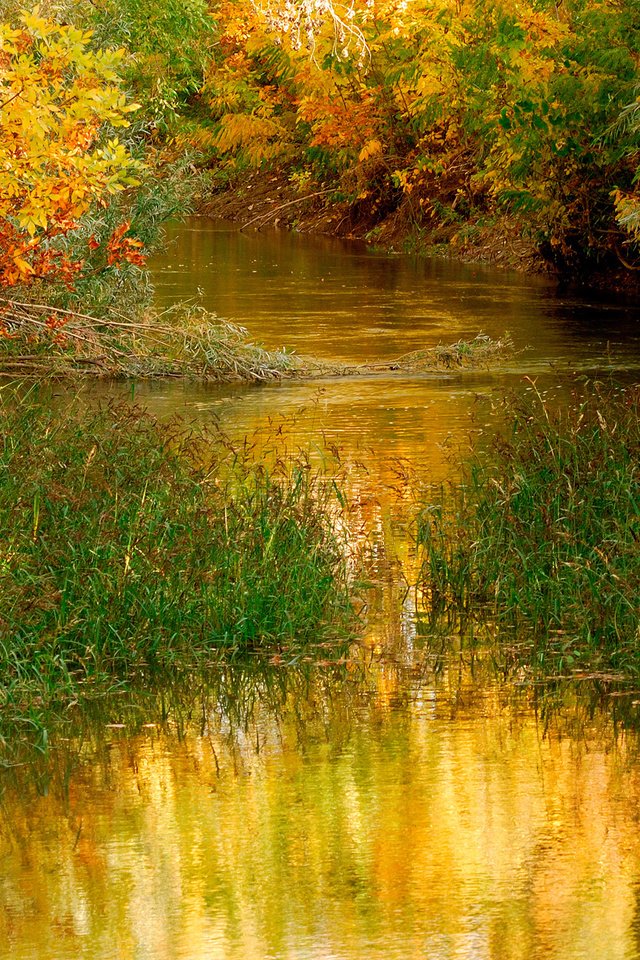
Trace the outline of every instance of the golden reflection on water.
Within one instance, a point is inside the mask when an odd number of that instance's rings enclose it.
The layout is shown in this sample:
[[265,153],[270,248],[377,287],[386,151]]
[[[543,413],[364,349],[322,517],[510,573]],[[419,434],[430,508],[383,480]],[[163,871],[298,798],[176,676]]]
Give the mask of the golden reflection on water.
[[409,351],[475,337],[480,331],[497,339],[509,330],[518,349],[531,345],[529,359],[579,364],[583,361],[630,362],[639,360],[636,305],[583,293],[570,296],[549,279],[444,260],[385,254],[359,243],[273,230],[240,233],[234,225],[193,218],[169,228],[164,249],[152,261],[158,301],[163,306],[179,300],[196,300],[215,313],[246,326],[251,337],[273,350],[285,346],[301,354],[353,361],[391,359]]
[[350,683],[327,697],[316,687],[285,702],[278,715],[259,707],[243,725],[209,706],[202,720],[177,734],[158,724],[130,736],[114,730],[94,755],[70,768],[65,787],[27,798],[6,790],[2,837],[0,955],[15,958],[109,957],[166,960],[297,958],[429,958],[433,960],[524,960],[530,958],[620,960],[637,956],[640,945],[636,892],[640,870],[639,781],[635,738],[614,740],[604,720],[584,718],[580,736],[567,736],[560,719],[545,729],[528,696],[510,700],[498,686],[475,681],[452,668],[438,679],[385,691],[385,667],[365,697]]
[[[522,379],[483,372],[454,377],[386,378],[345,380],[244,387],[166,383],[140,383],[135,386],[134,400],[160,419],[176,416],[205,425],[215,420],[232,439],[242,442],[247,437],[261,448],[277,435],[283,435],[290,449],[311,450],[319,463],[326,448],[336,447],[340,457],[354,467],[362,463],[368,468],[373,489],[396,487],[399,463],[420,471],[421,477],[435,483],[451,475],[459,448],[468,449],[470,435],[501,421],[492,413],[492,401]],[[94,384],[88,392],[88,398],[130,399],[131,389],[119,384]]]

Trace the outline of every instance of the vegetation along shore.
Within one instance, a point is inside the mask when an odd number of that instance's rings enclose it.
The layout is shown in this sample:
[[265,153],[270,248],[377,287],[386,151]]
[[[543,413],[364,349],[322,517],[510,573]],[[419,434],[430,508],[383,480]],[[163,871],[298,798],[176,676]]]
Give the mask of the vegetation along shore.
[[445,617],[473,635],[472,624],[490,624],[489,635],[507,663],[512,658],[539,674],[567,671],[580,673],[616,671],[637,675],[640,669],[640,388],[580,383],[569,401],[541,392],[531,380],[528,390],[505,401],[505,431],[497,434],[487,448],[479,445],[466,463],[462,480],[438,491],[422,493],[415,536],[422,552],[419,589],[425,617],[433,621]]
[[221,430],[196,431],[179,422],[160,424],[130,404],[89,410],[80,399],[56,404],[32,391],[22,398],[0,393],[0,524],[3,552],[0,573],[0,738],[20,716],[35,719],[53,702],[69,701],[139,675],[212,663],[217,659],[346,639],[354,628],[353,566],[346,536],[345,502],[334,475],[329,483],[302,453],[289,453],[282,438],[264,438],[258,455],[250,442],[232,444]]

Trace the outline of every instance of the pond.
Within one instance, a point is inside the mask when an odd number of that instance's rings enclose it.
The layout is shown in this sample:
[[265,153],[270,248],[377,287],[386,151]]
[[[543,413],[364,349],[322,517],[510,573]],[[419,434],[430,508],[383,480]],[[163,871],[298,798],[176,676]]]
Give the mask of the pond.
[[161,384],[137,385],[135,398],[161,416],[216,417],[236,436],[284,426],[292,444],[317,448],[338,444],[361,519],[381,549],[363,635],[349,662],[331,666],[299,662],[239,666],[135,696],[121,692],[75,717],[47,757],[3,773],[0,836],[0,955],[22,960],[121,960],[307,960],[406,960],[631,960],[640,956],[640,694],[608,683],[537,685],[500,676],[488,659],[465,652],[440,656],[424,643],[405,579],[411,568],[406,472],[432,483],[450,475],[469,434],[496,424],[495,401],[508,389],[528,389],[527,377],[565,390],[572,375],[633,380],[640,360],[640,331],[634,306],[615,298],[567,294],[545,279],[379,253],[355,244],[278,232],[240,233],[232,226],[195,220],[169,230],[165,252],[153,264],[160,304],[197,296],[209,308],[245,326],[256,341],[322,357],[354,361],[392,358],[411,350],[509,331],[518,352],[500,371],[385,376],[254,387]]

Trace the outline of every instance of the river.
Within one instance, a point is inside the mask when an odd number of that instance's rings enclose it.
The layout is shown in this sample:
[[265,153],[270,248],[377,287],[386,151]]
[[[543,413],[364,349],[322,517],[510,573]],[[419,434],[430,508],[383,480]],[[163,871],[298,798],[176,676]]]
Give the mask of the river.
[[280,232],[242,233],[227,225],[195,220],[169,230],[165,249],[153,264],[160,305],[192,297],[245,327],[257,342],[330,359],[369,361],[474,336],[512,334],[517,355],[498,371],[380,376],[249,387],[163,383],[136,385],[135,398],[160,416],[216,417],[235,435],[284,428],[293,444],[317,448],[338,444],[360,515],[381,552],[358,658],[348,665],[278,664],[234,669],[169,690],[117,695],[82,715],[46,759],[4,773],[0,830],[0,956],[18,960],[407,960],[631,960],[640,957],[640,694],[605,682],[536,686],[524,677],[503,679],[481,655],[465,652],[439,656],[424,643],[402,575],[411,565],[405,473],[414,471],[420,482],[436,482],[456,471],[456,452],[474,431],[493,429],[498,397],[535,379],[542,388],[567,389],[572,377],[635,379],[640,359],[640,329],[635,306],[615,298],[568,294],[546,279],[370,251],[362,245]]

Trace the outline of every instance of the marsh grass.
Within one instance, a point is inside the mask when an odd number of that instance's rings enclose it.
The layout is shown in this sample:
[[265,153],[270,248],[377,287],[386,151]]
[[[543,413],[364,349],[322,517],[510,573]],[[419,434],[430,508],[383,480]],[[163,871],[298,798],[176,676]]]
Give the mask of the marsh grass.
[[422,503],[417,536],[422,552],[420,580],[425,609],[435,618],[441,615],[495,621],[496,642],[518,647],[518,655],[545,670],[619,670],[636,674],[640,669],[640,387],[612,388],[590,383],[567,404],[544,395],[531,382],[529,391],[507,403],[508,432],[496,438],[489,452],[477,452],[465,467],[462,484],[445,489],[432,503]]
[[411,372],[434,369],[456,370],[486,368],[514,354],[514,345],[508,333],[496,340],[484,334],[479,334],[471,340],[461,340],[449,345],[440,344],[433,348],[414,351],[392,361],[394,368]]
[[213,663],[189,665],[174,663],[170,669],[148,672],[127,683],[77,684],[74,697],[53,697],[47,702],[2,717],[0,724],[0,802],[11,771],[26,766],[37,768],[47,784],[60,759],[68,759],[73,766],[102,751],[113,736],[136,737],[151,730],[182,739],[195,730],[206,736],[215,728],[225,728],[225,738],[232,740],[236,734],[243,740],[248,727],[267,715],[277,722],[293,709],[302,726],[326,720],[327,710],[337,688],[342,696],[356,697],[353,664],[346,665],[351,642],[346,638],[301,646],[297,641],[277,657],[261,652],[234,657],[219,657]]
[[72,699],[141,673],[181,668],[256,651],[299,647],[346,635],[354,628],[342,497],[334,479],[320,475],[303,454],[285,455],[273,445],[269,459],[257,460],[250,442],[235,447],[218,428],[197,432],[178,422],[163,425],[126,404],[88,412],[78,400],[55,412],[31,393],[25,400],[0,407],[0,711],[36,728],[41,706],[50,699]]

